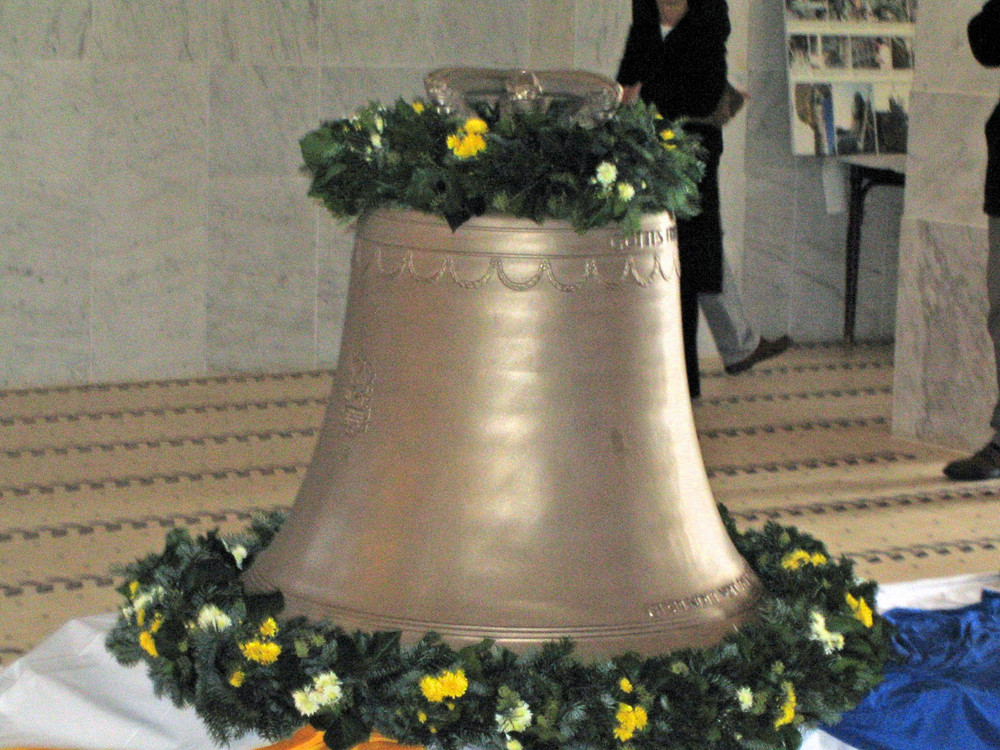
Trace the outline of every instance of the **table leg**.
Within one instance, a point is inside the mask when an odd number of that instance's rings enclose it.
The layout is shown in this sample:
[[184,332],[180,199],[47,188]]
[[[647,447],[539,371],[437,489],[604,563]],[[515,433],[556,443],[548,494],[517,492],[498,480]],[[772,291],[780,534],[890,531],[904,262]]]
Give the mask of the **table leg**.
[[845,297],[843,337],[846,342],[853,344],[855,339],[855,328],[860,251],[861,231],[864,215],[864,202],[870,183],[866,183],[861,168],[851,164],[849,172],[849,190],[848,223],[845,258]]

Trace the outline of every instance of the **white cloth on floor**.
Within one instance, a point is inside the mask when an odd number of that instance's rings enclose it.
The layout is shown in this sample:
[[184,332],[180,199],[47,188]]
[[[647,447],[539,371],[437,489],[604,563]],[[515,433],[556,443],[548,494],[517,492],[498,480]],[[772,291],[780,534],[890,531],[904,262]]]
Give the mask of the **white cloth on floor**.
[[[214,744],[194,710],[176,708],[169,700],[156,697],[143,665],[127,669],[118,664],[103,644],[116,619],[115,613],[72,620],[36,648],[0,672],[0,747],[32,746],[76,748],[80,750],[208,750]],[[984,588],[1000,589],[1000,575],[988,574],[933,579],[880,586],[877,606],[880,611],[902,606],[929,609],[954,608],[978,602]],[[804,734],[802,750],[853,750],[848,746],[817,729]],[[265,746],[269,743],[256,736],[247,736],[230,745],[231,750],[248,750]]]

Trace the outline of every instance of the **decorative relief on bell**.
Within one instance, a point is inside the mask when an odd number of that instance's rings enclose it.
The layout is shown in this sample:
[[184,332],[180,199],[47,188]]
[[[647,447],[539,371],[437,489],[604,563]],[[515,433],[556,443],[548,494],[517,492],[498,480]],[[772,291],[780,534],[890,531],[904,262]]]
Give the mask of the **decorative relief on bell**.
[[695,608],[715,606],[722,603],[726,600],[738,597],[759,588],[756,576],[748,570],[739,577],[730,583],[711,591],[697,594],[680,599],[663,602],[657,602],[647,606],[647,612],[650,618],[654,619],[684,612]]
[[346,369],[346,383],[342,390],[343,399],[342,416],[342,422],[344,433],[349,436],[360,434],[367,431],[371,417],[371,405],[374,394],[375,375],[370,363],[366,358],[360,355],[355,355],[351,359]]
[[633,255],[596,256],[589,258],[543,258],[526,262],[524,258],[506,256],[478,256],[479,268],[471,268],[468,258],[463,259],[461,267],[453,256],[410,251],[401,252],[393,248],[376,247],[371,249],[371,260],[357,263],[359,273],[370,271],[383,278],[394,279],[408,278],[423,283],[434,283],[447,280],[464,289],[477,289],[495,280],[512,291],[527,291],[534,288],[543,280],[561,292],[575,292],[590,284],[611,288],[630,284],[645,287],[659,280],[668,281],[676,276],[679,267],[673,253],[651,253],[641,258]]

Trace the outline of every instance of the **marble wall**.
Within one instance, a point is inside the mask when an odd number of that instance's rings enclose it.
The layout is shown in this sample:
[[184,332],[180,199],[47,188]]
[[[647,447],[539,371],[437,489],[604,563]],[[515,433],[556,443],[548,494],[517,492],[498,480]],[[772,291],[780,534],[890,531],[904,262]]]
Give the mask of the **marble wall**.
[[905,210],[902,226],[893,421],[895,435],[956,447],[977,447],[991,435],[988,420],[998,397],[992,346],[985,327],[986,216],[981,211],[985,148],[982,126],[997,101],[1000,73],[979,67],[969,52],[965,32],[967,21],[981,6],[980,0],[956,0],[948,3],[922,4],[916,47],[918,51],[915,84],[911,99],[912,113]]
[[[0,290],[0,387],[118,381],[236,371],[277,371],[332,366],[336,359],[346,290],[350,234],[305,197],[307,181],[299,172],[298,138],[324,118],[345,115],[364,102],[419,92],[424,72],[442,65],[582,67],[613,75],[629,19],[629,4],[620,0],[484,0],[473,7],[456,0],[244,0],[0,0]],[[753,321],[766,334],[790,333],[798,340],[831,340],[840,337],[845,217],[826,213],[818,161],[790,156],[780,2],[731,0],[730,61],[735,81],[752,93],[748,110],[727,128],[722,180],[727,247]],[[858,334],[881,339],[892,335],[899,191],[872,198],[863,251]]]
[[347,279],[350,236],[306,197],[307,181],[299,172],[298,138],[325,118],[344,115],[367,101],[420,93],[425,72],[446,65],[561,67],[573,56],[573,9],[569,0],[484,0],[473,7],[456,0],[182,0],[0,0],[0,292],[0,386],[117,381],[235,371],[284,370],[331,366],[336,359]]
[[[767,0],[749,0],[747,49],[749,53],[748,85],[752,97],[748,105],[745,159],[746,181],[746,211],[741,286],[751,316],[765,335],[788,333],[796,342],[839,341],[843,332],[844,262],[847,219],[842,204],[844,189],[841,185],[828,196],[824,189],[824,169],[838,169],[821,158],[792,155],[784,35],[784,3]],[[879,186],[869,192],[861,247],[856,334],[859,339],[888,340],[893,337],[899,224],[904,200],[901,188]]]

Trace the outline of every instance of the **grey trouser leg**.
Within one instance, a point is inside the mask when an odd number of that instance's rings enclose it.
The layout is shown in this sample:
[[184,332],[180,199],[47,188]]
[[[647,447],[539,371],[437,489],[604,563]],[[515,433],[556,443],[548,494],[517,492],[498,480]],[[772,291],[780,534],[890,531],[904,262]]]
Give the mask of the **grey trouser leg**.
[[746,318],[739,292],[728,263],[724,257],[723,262],[723,291],[719,293],[702,293],[698,295],[698,305],[704,314],[711,333],[724,365],[728,366],[742,361],[755,351],[761,338],[753,331]]
[[[997,370],[998,389],[1000,389],[1000,217],[988,216],[988,236],[989,240],[987,266],[988,318],[988,330],[992,340]],[[990,424],[994,431],[994,442],[1000,446],[1000,400],[995,407]]]

